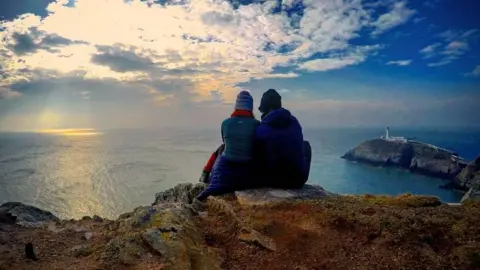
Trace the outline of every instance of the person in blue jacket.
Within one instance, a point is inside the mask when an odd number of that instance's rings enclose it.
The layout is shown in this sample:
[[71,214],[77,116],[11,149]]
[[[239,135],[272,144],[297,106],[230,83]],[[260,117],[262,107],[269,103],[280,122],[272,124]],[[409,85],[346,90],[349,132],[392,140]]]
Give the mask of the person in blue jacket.
[[196,198],[202,202],[212,195],[216,196],[243,189],[253,187],[255,184],[253,168],[254,146],[255,132],[260,123],[253,115],[253,99],[248,91],[241,91],[237,96],[235,110],[229,119],[224,120],[221,126],[221,134],[224,145],[222,151],[217,151],[213,167],[209,177],[208,185],[204,191]]
[[261,123],[256,132],[256,141],[258,156],[258,169],[261,173],[262,185],[275,188],[301,188],[308,179],[309,169],[310,171],[311,149],[309,142],[304,142],[302,128],[298,120],[287,110],[282,107],[281,97],[275,89],[270,89],[263,94],[259,109],[262,114],[261,119]]

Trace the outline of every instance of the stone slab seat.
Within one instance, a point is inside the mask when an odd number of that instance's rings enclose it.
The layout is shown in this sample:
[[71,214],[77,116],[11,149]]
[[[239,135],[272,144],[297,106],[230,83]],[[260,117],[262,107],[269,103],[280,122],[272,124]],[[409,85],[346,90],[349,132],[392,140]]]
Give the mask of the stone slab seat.
[[296,200],[301,200],[318,199],[328,197],[335,196],[335,194],[327,191],[318,185],[313,185],[305,184],[302,188],[298,189],[284,189],[264,188],[244,190],[235,192],[235,195],[239,203],[245,205],[260,205],[268,203],[272,203]]

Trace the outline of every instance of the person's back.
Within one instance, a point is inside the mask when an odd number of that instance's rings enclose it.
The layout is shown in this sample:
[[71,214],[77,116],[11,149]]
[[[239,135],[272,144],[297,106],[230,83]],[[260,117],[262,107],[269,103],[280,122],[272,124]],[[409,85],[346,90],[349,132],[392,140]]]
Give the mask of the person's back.
[[252,117],[238,113],[234,113],[231,117],[223,121],[221,129],[222,129],[222,135],[225,145],[225,149],[222,155],[228,160],[237,162],[250,161],[253,159],[253,142],[256,129],[260,122]]
[[255,132],[260,123],[254,116],[252,112],[253,108],[253,99],[248,92],[243,91],[238,94],[234,113],[227,119],[222,122],[221,129],[221,133],[224,144],[224,148],[223,152],[218,154],[211,173],[208,186],[197,198],[202,201],[211,195],[218,195],[253,186],[254,182],[253,173],[253,163]]
[[302,129],[297,119],[287,110],[281,107],[281,96],[273,89],[266,92],[263,97],[261,105],[259,109],[263,112],[262,121],[256,132],[257,150],[260,162],[263,163],[264,168],[262,169],[264,177],[265,185],[272,187],[287,188],[299,188],[307,181],[308,175],[308,169],[305,159],[304,144]]

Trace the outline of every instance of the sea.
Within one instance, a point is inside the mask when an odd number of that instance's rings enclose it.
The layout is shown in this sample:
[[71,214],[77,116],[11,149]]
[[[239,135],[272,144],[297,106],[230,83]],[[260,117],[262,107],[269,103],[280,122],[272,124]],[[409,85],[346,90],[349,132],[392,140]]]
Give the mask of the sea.
[[[52,212],[63,219],[80,218],[87,215],[91,216],[95,214],[112,219],[141,205],[150,205],[154,200],[155,193],[173,187],[177,184],[187,182],[196,183],[205,164],[210,155],[218,146],[221,141],[219,130],[188,130],[174,129],[146,130],[107,130],[95,135],[81,136],[67,136],[60,134],[14,133],[0,133],[0,202],[17,201],[36,206]],[[463,197],[460,193],[439,188],[445,181],[391,168],[375,168],[346,161],[340,158],[347,151],[365,140],[381,136],[385,130],[381,128],[304,128],[304,137],[311,142],[313,150],[311,170],[309,184],[319,184],[329,191],[341,194],[375,194],[396,195],[407,193],[438,196],[443,202],[457,202]],[[480,130],[463,129],[413,128],[397,128],[392,130],[392,135],[409,137],[455,151],[467,160],[472,160],[480,154]]]

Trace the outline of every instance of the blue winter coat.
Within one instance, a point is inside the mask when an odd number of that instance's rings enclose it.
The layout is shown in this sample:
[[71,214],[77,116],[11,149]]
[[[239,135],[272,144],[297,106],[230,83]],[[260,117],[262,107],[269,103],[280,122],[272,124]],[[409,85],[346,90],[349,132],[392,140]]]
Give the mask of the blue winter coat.
[[199,195],[198,199],[203,200],[211,195],[216,196],[243,189],[255,187],[253,167],[254,143],[256,129],[261,122],[252,118],[244,117],[232,117],[222,122],[222,137],[225,144],[225,151],[217,158],[210,176],[210,182],[206,189]]
[[307,147],[307,151],[311,151],[308,142],[304,143],[302,129],[297,119],[286,109],[282,108],[271,111],[265,115],[261,123],[256,132],[256,140],[258,155],[259,159],[263,185],[265,186],[281,188],[300,188],[308,180],[309,162],[311,152],[307,153],[304,147]]

